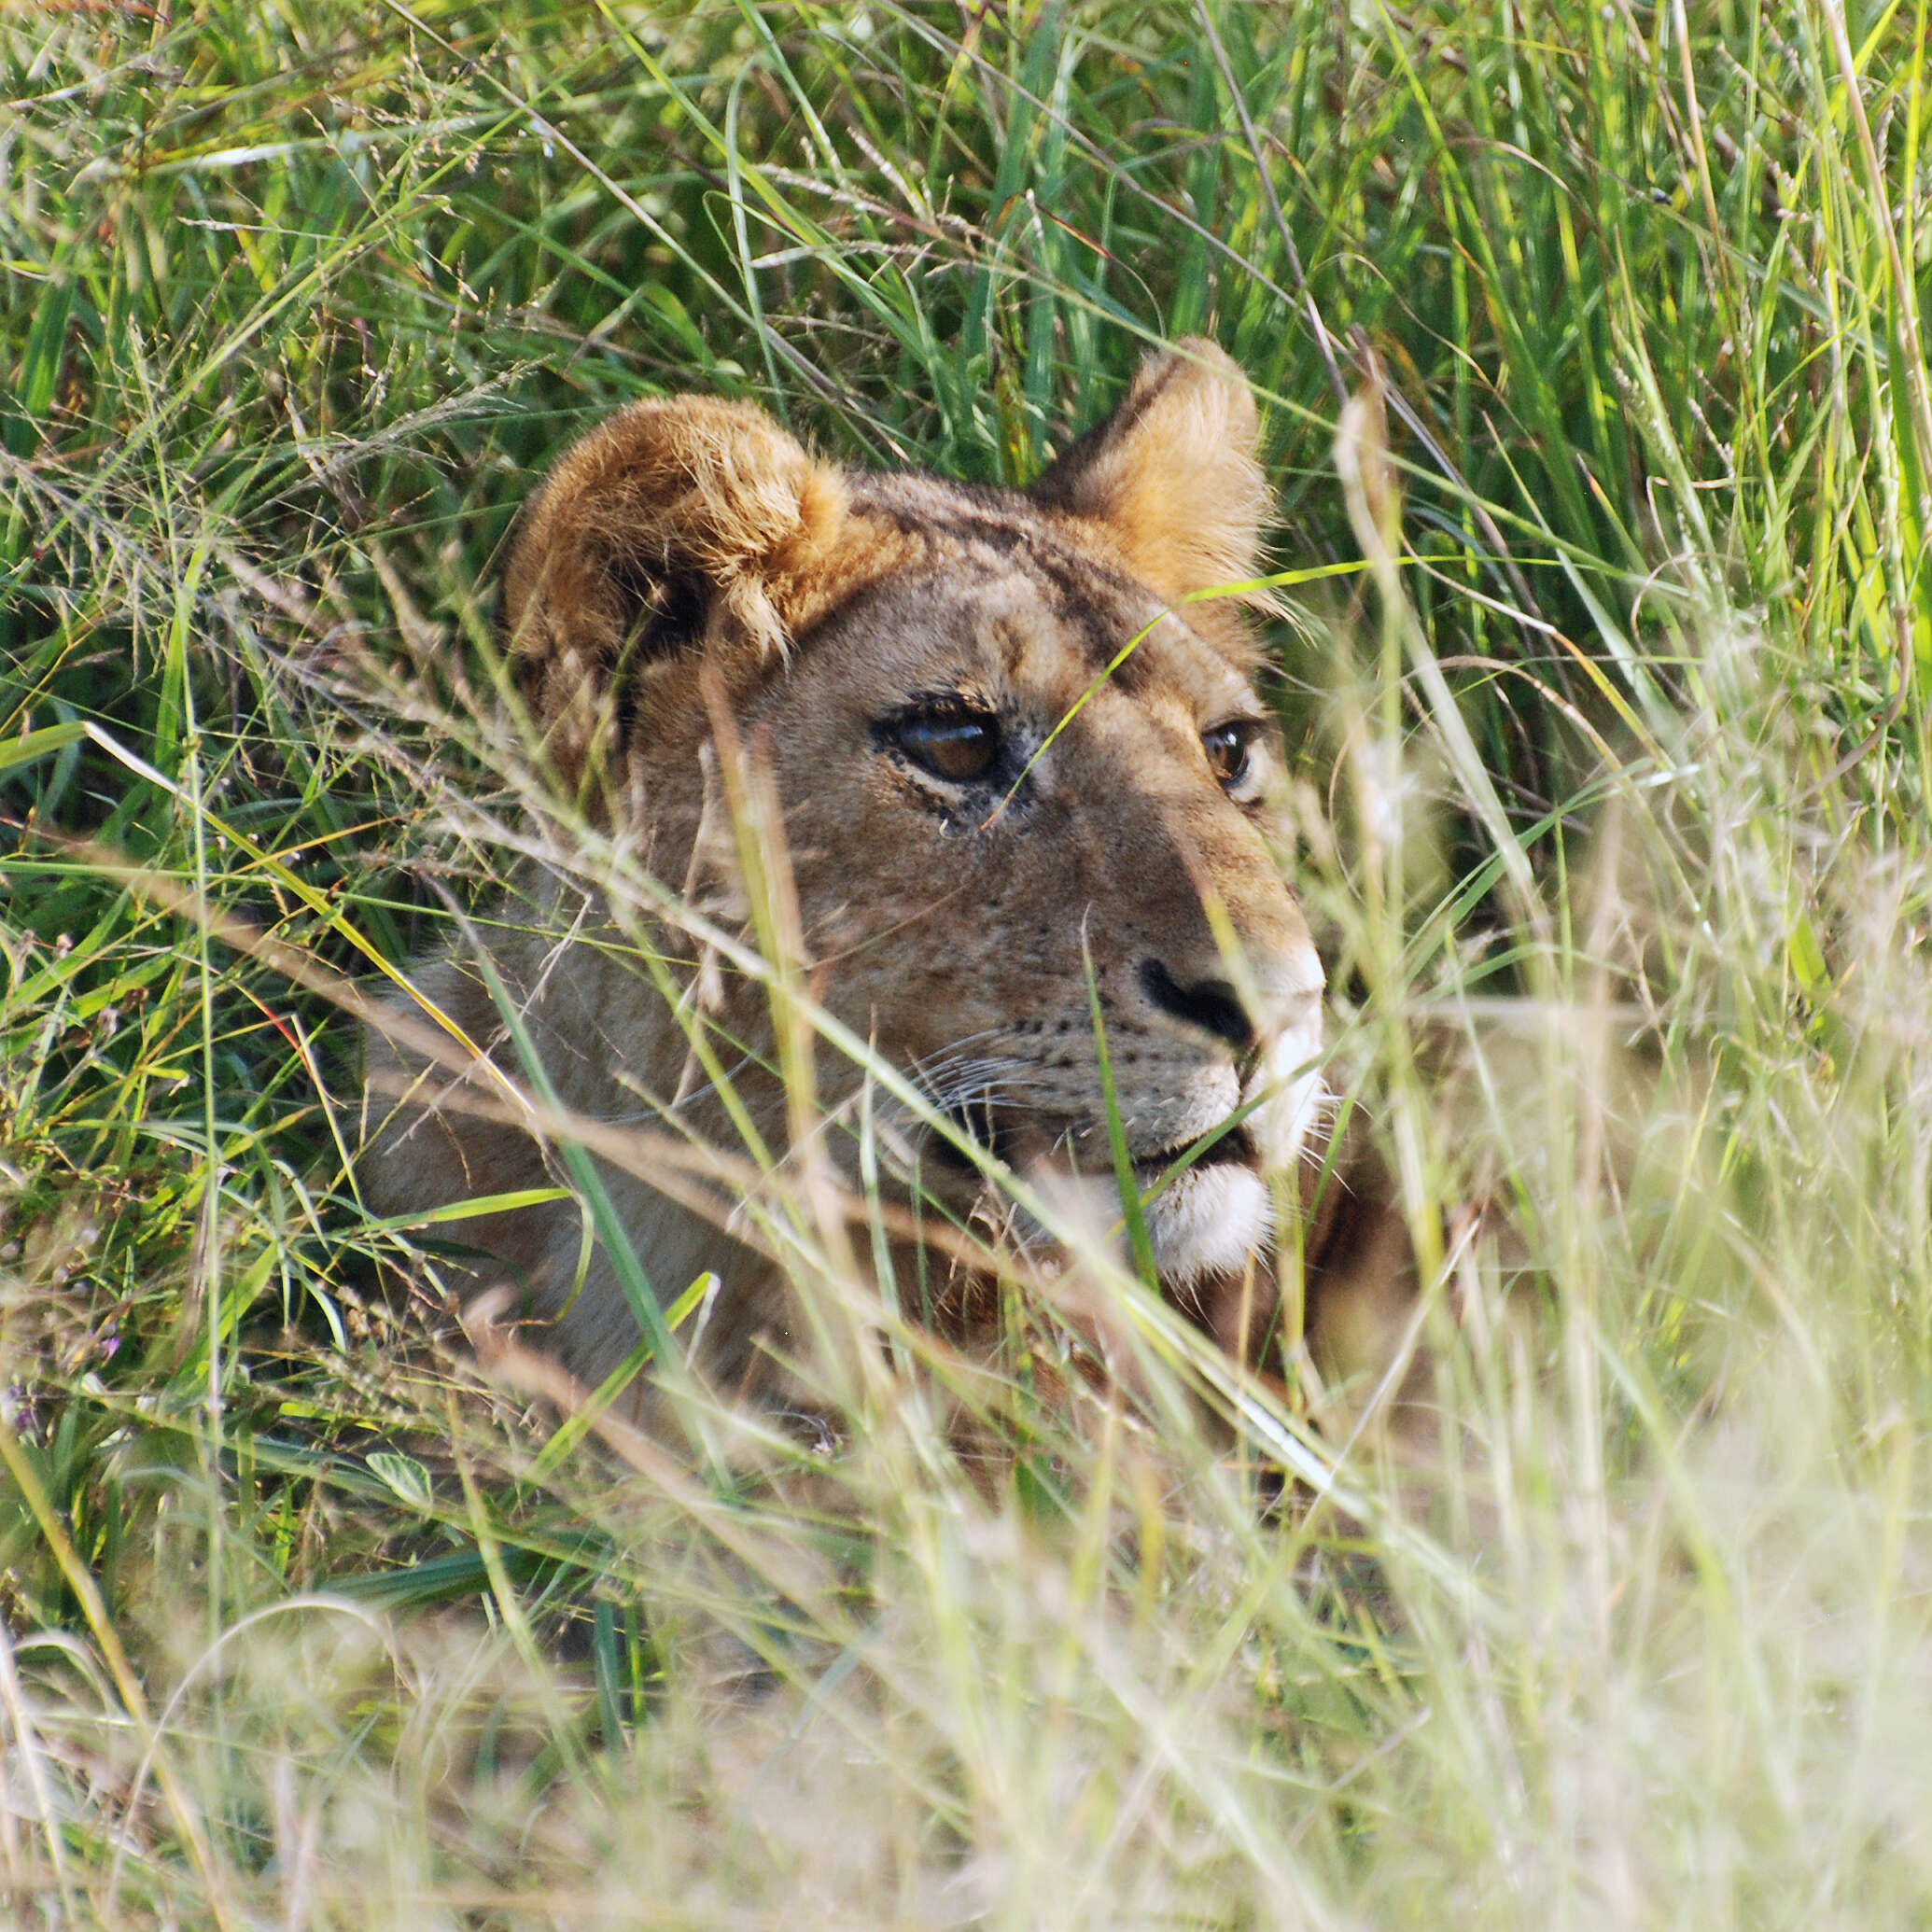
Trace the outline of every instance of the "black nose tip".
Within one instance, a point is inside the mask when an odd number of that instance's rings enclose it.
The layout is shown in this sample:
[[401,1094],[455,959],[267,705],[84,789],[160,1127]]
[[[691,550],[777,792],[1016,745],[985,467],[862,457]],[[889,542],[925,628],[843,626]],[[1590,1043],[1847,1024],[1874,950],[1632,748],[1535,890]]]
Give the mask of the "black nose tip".
[[1239,1055],[1251,1054],[1258,1043],[1256,1031],[1232,984],[1216,978],[1183,985],[1159,960],[1149,959],[1142,961],[1138,974],[1144,993],[1154,1005],[1169,1015],[1206,1031],[1227,1043]]

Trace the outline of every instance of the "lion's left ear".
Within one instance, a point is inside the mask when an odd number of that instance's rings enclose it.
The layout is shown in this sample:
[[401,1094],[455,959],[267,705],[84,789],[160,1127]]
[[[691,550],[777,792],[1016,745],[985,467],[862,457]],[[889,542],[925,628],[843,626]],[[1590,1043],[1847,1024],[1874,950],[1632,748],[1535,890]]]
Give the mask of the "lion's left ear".
[[[1270,496],[1255,455],[1257,418],[1248,382],[1237,365],[1211,342],[1190,338],[1144,360],[1127,397],[1112,415],[1068,448],[1030,487],[1034,500],[1105,525],[1136,576],[1169,601],[1261,575],[1261,532],[1270,511]],[[1242,601],[1267,604],[1265,593]]]

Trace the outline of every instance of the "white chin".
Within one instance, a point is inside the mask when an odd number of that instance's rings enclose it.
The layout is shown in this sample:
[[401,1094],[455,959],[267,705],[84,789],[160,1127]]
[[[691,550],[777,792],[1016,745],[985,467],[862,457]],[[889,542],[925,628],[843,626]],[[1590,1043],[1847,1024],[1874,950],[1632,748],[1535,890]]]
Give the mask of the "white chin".
[[1183,1174],[1147,1207],[1146,1225],[1156,1270],[1164,1282],[1183,1288],[1210,1276],[1238,1272],[1267,1245],[1272,1235],[1273,1216],[1268,1186],[1258,1173],[1235,1164],[1215,1164]]

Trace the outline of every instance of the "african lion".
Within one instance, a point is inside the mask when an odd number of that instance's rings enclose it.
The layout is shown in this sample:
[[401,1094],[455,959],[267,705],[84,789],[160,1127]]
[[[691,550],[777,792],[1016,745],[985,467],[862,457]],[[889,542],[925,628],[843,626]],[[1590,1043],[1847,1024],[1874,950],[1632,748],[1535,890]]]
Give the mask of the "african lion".
[[[1146,359],[1122,405],[1022,491],[841,469],[818,459],[756,409],[689,396],[629,406],[567,449],[526,508],[504,580],[504,633],[554,777],[603,814],[627,849],[727,924],[747,916],[720,778],[720,726],[769,775],[813,996],[1011,1169],[1099,1190],[1121,1221],[1089,995],[1097,993],[1126,1143],[1162,1290],[1231,1348],[1258,1358],[1276,1308],[1277,1177],[1320,1167],[1323,970],[1268,839],[1277,735],[1251,680],[1259,655],[1246,619],[1267,507],[1247,383],[1219,349],[1196,340]],[[580,932],[493,935],[486,973],[458,952],[428,960],[414,975],[423,998],[514,1073],[534,1052],[561,1105],[606,1122],[668,1118],[711,1142],[741,1145],[745,1119],[782,1147],[788,1098],[772,1062],[769,993],[750,978],[672,965],[689,1017],[701,1005],[733,1074],[738,1124],[714,1079],[696,1079],[680,1014],[620,945]],[[377,1114],[361,1169],[371,1205],[399,1215],[553,1183],[556,1157],[511,1119],[472,1105],[476,1085],[372,1034],[368,1051]],[[755,1388],[762,1360],[797,1348],[791,1295],[778,1267],[644,1179],[607,1167],[607,1193],[658,1296],[673,1297],[709,1270],[721,1282],[704,1324],[703,1368],[721,1387]],[[517,1282],[567,1368],[595,1381],[635,1348],[639,1329],[618,1267],[569,1199],[468,1221],[478,1284]],[[966,1215],[987,1185],[978,1168],[929,1122],[897,1123],[924,1190]],[[847,1060],[819,1054],[819,1100],[833,1112],[861,1078]],[[960,1319],[972,1295],[953,1286],[931,1319]],[[519,1009],[525,1044],[509,1043],[500,1001]],[[1325,1232],[1307,1242],[1318,1288]]]

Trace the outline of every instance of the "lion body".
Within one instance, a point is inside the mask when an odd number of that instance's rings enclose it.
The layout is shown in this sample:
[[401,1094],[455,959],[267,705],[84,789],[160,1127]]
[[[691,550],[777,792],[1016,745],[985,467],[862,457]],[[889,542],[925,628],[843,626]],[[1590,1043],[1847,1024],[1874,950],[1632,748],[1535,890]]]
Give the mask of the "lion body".
[[[1146,1229],[1163,1287],[1233,1347],[1248,1347],[1273,1312],[1281,1180],[1319,1162],[1322,969],[1271,838],[1272,732],[1250,682],[1257,657],[1237,590],[1255,575],[1265,506],[1247,385],[1219,351],[1197,343],[1149,360],[1123,406],[1023,493],[821,464],[756,411],[688,398],[633,406],[567,452],[526,512],[506,580],[506,627],[551,771],[609,826],[616,847],[726,932],[777,917],[798,957],[791,981],[1014,1170],[1118,1207],[1093,1009],[1104,1025],[1118,1117],[1138,1184],[1150,1188],[1205,1137],[1223,1137],[1149,1200]],[[437,957],[415,973],[419,1001],[517,1079],[538,1067],[559,1109],[601,1122],[670,1124],[702,1144],[780,1147],[801,1126],[769,987],[682,943],[655,980],[638,969],[639,933],[597,903],[571,922],[558,895],[521,930],[498,921],[483,952]],[[378,1113],[361,1171],[373,1206],[399,1215],[546,1187],[558,1176],[553,1147],[480,1093],[476,1071],[452,1072],[373,1032],[368,1055]],[[609,1160],[598,1167],[610,1207],[660,1300],[708,1274],[719,1281],[703,1326],[707,1372],[746,1390],[796,1342],[784,1268],[660,1183]],[[551,1199],[461,1223],[477,1284],[516,1283],[573,1372],[595,1379],[635,1347],[638,1327],[622,1267],[574,1200]],[[928,1122],[905,1114],[892,1127],[928,1188],[968,1208],[984,1179]],[[846,1058],[819,1051],[807,1076],[829,1113],[859,1104],[865,1076]],[[689,1027],[700,1009],[732,1077],[699,1076]]]

